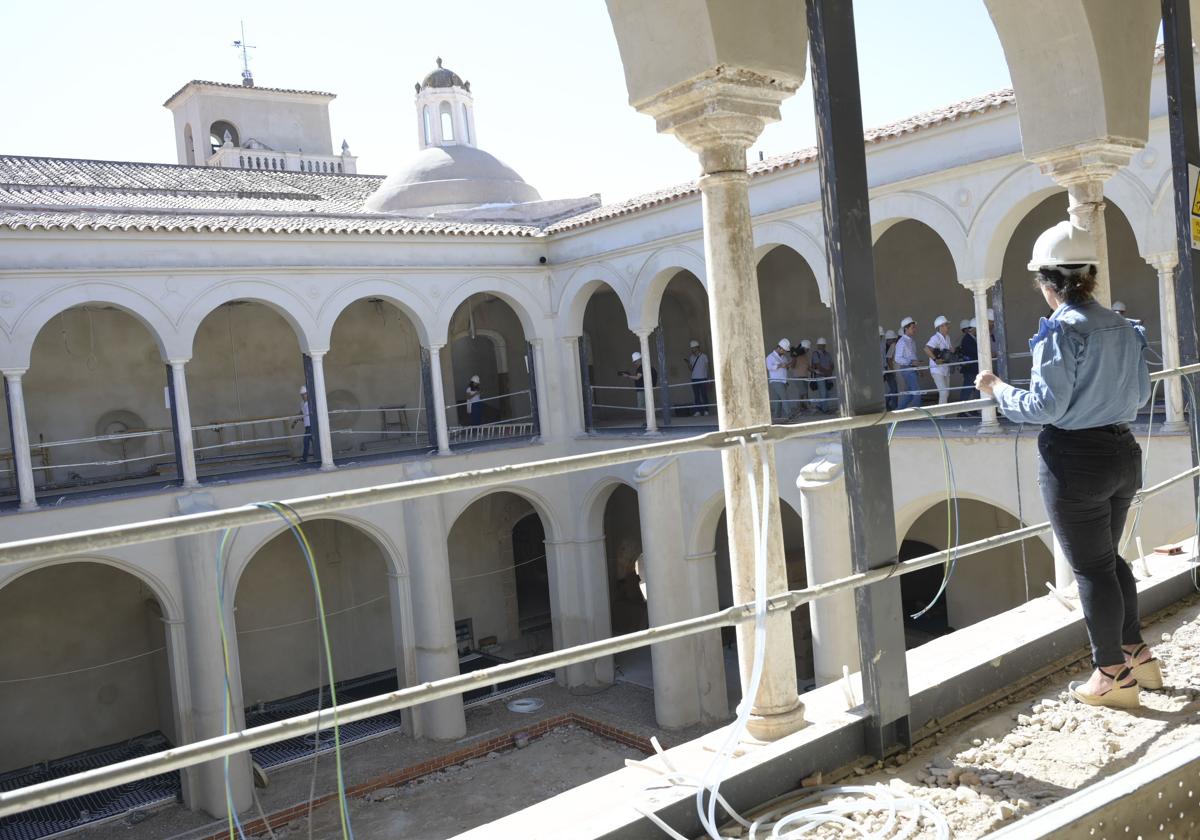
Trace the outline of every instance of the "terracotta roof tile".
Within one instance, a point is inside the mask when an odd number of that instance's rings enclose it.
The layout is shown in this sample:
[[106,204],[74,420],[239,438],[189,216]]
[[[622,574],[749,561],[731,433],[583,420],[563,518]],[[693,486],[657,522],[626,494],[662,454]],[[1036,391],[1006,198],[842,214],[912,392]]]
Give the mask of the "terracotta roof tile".
[[277,93],[295,94],[325,97],[331,99],[336,98],[336,94],[322,91],[279,88],[255,86],[249,87],[240,84],[226,83],[202,80],[190,80],[182,86],[163,103],[163,107],[169,107],[170,103],[191,85],[200,85],[241,90],[253,90]]

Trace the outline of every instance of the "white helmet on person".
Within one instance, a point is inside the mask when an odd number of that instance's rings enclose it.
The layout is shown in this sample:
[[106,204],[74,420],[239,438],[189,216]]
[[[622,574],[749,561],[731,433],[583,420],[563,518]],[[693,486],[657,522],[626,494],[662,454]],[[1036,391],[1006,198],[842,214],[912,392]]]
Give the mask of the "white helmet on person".
[[962,319],[959,326],[960,330],[964,330],[970,327],[971,323],[970,319]]
[[1069,221],[1062,221],[1041,234],[1035,242],[1031,259],[1028,265],[1029,270],[1036,271],[1045,268],[1057,268],[1067,265],[1094,265],[1098,263],[1095,250],[1095,242],[1090,233],[1078,228]]
[[817,340],[816,344],[819,346],[824,346],[828,343],[824,337],[819,337]]
[[633,362],[637,362],[641,360],[642,356],[640,352],[636,351],[631,354],[631,358]]
[[900,323],[901,332],[909,326],[915,324],[916,322],[914,318],[910,316],[907,316],[902,319]]
[[803,339],[800,343],[801,348],[806,350],[811,349],[812,345],[811,341],[807,339]]
[[937,329],[941,326],[949,323],[949,319],[944,315],[940,315],[935,318],[933,326]]
[[472,375],[470,378],[470,382],[477,385],[480,384],[481,379],[479,375]]
[[972,318],[969,322],[969,328],[973,329],[977,329],[977,318]]
[[885,340],[891,340],[897,338],[897,333],[893,330],[888,329],[884,334]]
[[700,342],[694,339],[689,342],[689,348],[695,349],[700,347]]
[[305,395],[308,393],[306,385],[302,385],[299,390],[300,395]]
[[1125,303],[1121,301],[1116,301],[1112,303],[1111,309],[1115,312],[1124,314],[1127,310]]
[[782,349],[786,351],[790,351],[792,346],[790,340],[786,338],[779,339],[779,341],[777,346]]

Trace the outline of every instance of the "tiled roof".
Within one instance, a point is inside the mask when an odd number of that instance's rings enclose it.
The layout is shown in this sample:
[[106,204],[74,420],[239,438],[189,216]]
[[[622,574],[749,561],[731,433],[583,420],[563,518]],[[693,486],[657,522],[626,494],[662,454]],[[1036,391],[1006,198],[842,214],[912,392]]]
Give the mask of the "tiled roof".
[[211,230],[227,232],[428,233],[532,236],[539,232],[536,227],[516,224],[473,223],[449,220],[411,219],[362,212],[362,204],[383,180],[380,176],[344,175],[196,167],[159,164],[9,156],[0,156],[0,226],[29,229]]
[[275,93],[298,94],[325,97],[331,99],[336,98],[336,94],[322,91],[293,89],[253,86],[246,86],[238,84],[199,80],[191,80],[182,86],[163,103],[163,107],[169,107],[170,103],[182,93],[191,85],[200,85],[241,90],[265,91]]
[[[1015,104],[1015,97],[1012,89],[1004,89],[910,117],[865,132],[864,141],[868,146],[908,134]],[[546,228],[547,233],[571,230],[601,221],[631,214],[649,208],[698,194],[699,190],[696,180],[588,211],[557,222]],[[817,158],[817,148],[810,147],[752,163],[747,169],[751,177],[769,174],[814,162]]]

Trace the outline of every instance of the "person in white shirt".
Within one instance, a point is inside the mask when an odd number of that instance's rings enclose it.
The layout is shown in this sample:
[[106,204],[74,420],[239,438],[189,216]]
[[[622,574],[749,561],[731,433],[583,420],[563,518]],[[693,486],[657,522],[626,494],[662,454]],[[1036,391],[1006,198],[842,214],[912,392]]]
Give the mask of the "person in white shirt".
[[466,389],[466,407],[470,420],[470,425],[475,426],[479,426],[483,424],[482,413],[483,415],[483,406],[481,398],[481,381],[479,375],[473,375],[470,379],[469,383]]
[[949,337],[950,329],[949,319],[944,315],[938,315],[934,322],[935,332],[926,343],[924,350],[930,361],[930,371],[939,395],[938,404],[944,404],[949,402],[950,387],[949,383],[950,369],[949,363],[953,349],[953,345]]
[[[304,433],[303,449],[300,461],[307,462],[310,452],[314,446],[312,431],[310,408],[307,387],[302,385],[299,390],[300,400],[300,419],[303,423]],[[293,420],[291,426],[294,427],[299,420]]]
[[685,360],[689,367],[691,384],[693,395],[693,416],[709,416],[708,381],[710,377],[709,370],[709,358],[701,349],[699,341],[692,339],[689,343],[689,353]]
[[913,406],[920,406],[921,400],[919,378],[916,368],[918,361],[915,339],[916,323],[912,316],[907,316],[900,322],[901,334],[894,348],[893,358],[894,366],[899,373],[904,387],[899,397],[898,410]]
[[814,381],[817,386],[818,399],[816,405],[820,413],[828,413],[832,411],[834,402],[830,397],[834,390],[834,363],[832,354],[828,351],[826,338],[820,337],[816,343],[816,348],[813,352],[811,361]]
[[768,377],[772,419],[784,419],[789,418],[791,407],[788,397],[788,370],[793,364],[794,360],[791,354],[791,343],[789,339],[784,338],[779,341],[777,346],[766,358],[766,366]]

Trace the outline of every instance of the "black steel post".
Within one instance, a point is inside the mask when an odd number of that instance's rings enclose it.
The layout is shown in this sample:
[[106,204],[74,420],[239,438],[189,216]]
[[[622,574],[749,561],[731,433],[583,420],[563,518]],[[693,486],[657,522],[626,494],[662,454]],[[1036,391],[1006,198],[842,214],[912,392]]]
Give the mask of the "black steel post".
[[673,412],[671,401],[664,333],[661,324],[655,331],[656,356],[660,377],[661,407],[661,426],[671,426]]
[[[841,375],[839,394],[842,411],[848,415],[883,411],[884,384],[878,373],[878,315],[876,303],[868,190],[852,1],[848,0],[807,0],[825,237],[833,295],[835,338]],[[872,719],[867,729],[865,750],[881,757],[896,745],[911,743],[905,641],[899,580],[891,580],[855,591],[864,701]],[[890,462],[884,426],[843,432],[842,441],[849,507],[853,569],[858,572],[893,564],[897,556]]]
[[437,448],[436,429],[436,407],[434,401],[434,397],[431,368],[431,357],[429,349],[422,346],[420,356],[422,393],[425,406],[425,410],[427,430],[427,445]]
[[[1190,169],[1200,165],[1200,133],[1197,126],[1197,106],[1189,3],[1176,0],[1162,0],[1162,14],[1164,47],[1178,258],[1175,279],[1175,292],[1181,365],[1199,362],[1195,302],[1200,290],[1196,273],[1196,255],[1192,247],[1194,229],[1200,228],[1200,215],[1194,212],[1191,190]],[[1197,423],[1196,377],[1189,376],[1190,387],[1184,387],[1189,423]],[[1200,462],[1195,436],[1190,434],[1193,466]],[[1194,494],[1200,498],[1200,478],[1194,484]]]
[[319,419],[317,414],[312,359],[308,354],[303,354],[303,361],[305,381],[307,389],[307,403],[309,408],[310,424],[308,432],[311,436],[312,449],[315,459],[318,464],[322,462],[322,455],[319,431]]
[[585,332],[579,339],[579,364],[584,416],[584,430],[591,433],[594,428],[594,416],[593,397],[591,384],[590,367],[588,360],[590,356],[590,341],[588,336]]
[[[173,441],[178,482],[182,484],[184,480],[181,441],[181,431],[178,424],[178,418],[176,400],[177,399],[172,366],[167,363],[166,370],[168,405],[171,418]],[[189,428],[188,434],[192,433]]]
[[534,435],[541,436],[540,417],[538,409],[537,388],[536,367],[534,345],[528,341],[526,345],[525,362],[528,376],[529,388],[530,412],[532,419]]
[[994,313],[994,329],[991,334],[995,341],[996,351],[993,355],[993,361],[995,372],[1001,379],[1008,380],[1009,376],[1009,364],[1007,336],[1003,294],[1003,278],[998,278],[992,288],[991,292],[992,298],[990,308]]

